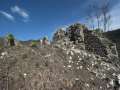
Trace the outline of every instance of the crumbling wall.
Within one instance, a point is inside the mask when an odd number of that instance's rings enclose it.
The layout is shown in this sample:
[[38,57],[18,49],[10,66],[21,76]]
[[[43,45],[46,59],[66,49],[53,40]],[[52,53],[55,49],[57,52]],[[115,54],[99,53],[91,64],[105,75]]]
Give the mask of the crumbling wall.
[[60,30],[55,33],[53,41],[55,41],[59,42],[59,46],[60,44],[64,45],[63,44],[69,45],[70,41],[71,42],[75,45],[75,47],[82,50],[86,50],[90,52],[94,52],[92,53],[99,55],[103,57],[109,57],[113,56],[118,57],[117,51],[116,49],[116,45],[111,42],[106,37],[102,37],[102,35],[98,35],[94,33],[92,32],[94,31],[89,31],[88,28],[81,24],[77,24],[79,23],[75,24],[74,24],[70,26],[65,30],[67,31]]
[[61,29],[59,30],[58,31],[54,33],[53,40],[55,42],[60,40],[64,38],[65,38],[65,31]]
[[92,53],[97,54],[103,57],[106,57],[107,56],[107,52],[106,48],[102,43],[100,39],[96,36],[92,34],[92,31],[86,31],[88,30],[84,31],[85,40],[84,44],[85,42],[85,49],[89,51],[90,52],[94,52]]
[[85,49],[84,40],[84,29],[85,31],[86,27],[84,27],[84,25],[77,23],[75,24],[74,24],[70,26],[66,29],[66,34],[68,38],[69,38],[72,43],[73,41],[73,45],[74,44],[76,48],[84,50]]
[[84,36],[85,39],[84,42],[85,40],[84,44],[85,42],[85,49],[89,51],[89,52],[93,52],[95,54],[99,55],[103,57],[111,57],[109,58],[114,57],[118,57],[117,49],[116,48],[116,44],[112,42],[108,39],[106,37],[102,37],[94,34],[94,33],[91,32],[93,31],[89,31],[85,30],[84,33],[85,38]]
[[8,42],[6,38],[3,37],[2,39],[0,36],[0,47],[4,47],[8,46]]

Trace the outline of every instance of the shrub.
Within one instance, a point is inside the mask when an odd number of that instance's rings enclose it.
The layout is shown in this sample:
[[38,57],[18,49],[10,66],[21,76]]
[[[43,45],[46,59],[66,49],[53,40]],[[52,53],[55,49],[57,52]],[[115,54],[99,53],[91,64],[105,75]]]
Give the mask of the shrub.
[[50,44],[47,36],[46,35],[43,39],[43,45],[49,45]]
[[37,41],[34,40],[32,41],[30,46],[32,47],[36,47],[37,45]]
[[48,37],[46,35],[44,38],[43,36],[43,41],[49,40],[48,39]]
[[14,36],[12,34],[8,34],[7,37],[8,42],[10,46],[14,46],[15,44],[14,40]]

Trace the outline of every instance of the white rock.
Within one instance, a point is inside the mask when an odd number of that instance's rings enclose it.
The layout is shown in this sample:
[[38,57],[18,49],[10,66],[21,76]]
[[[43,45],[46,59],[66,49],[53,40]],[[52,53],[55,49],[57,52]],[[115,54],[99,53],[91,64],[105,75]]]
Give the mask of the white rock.
[[92,78],[91,76],[91,80],[94,80],[93,76]]
[[72,46],[71,48],[74,49],[76,47]]
[[109,86],[111,85],[107,84],[107,88],[111,87]]
[[87,67],[87,71],[88,69],[90,72],[90,68]]
[[62,66],[65,68],[67,66]]
[[27,75],[26,73],[23,74],[25,78]]
[[111,75],[116,76],[116,74],[114,73]]
[[3,56],[5,56],[9,53],[5,52],[2,52],[1,55]]
[[83,60],[81,59],[83,58],[79,58],[79,61]]
[[72,58],[70,55],[69,59],[71,60]]
[[88,55],[85,51],[84,54],[85,56],[89,56]]
[[72,50],[70,53],[73,57],[74,54]]
[[93,55],[93,59],[96,59],[95,55]]
[[120,81],[120,74],[117,75],[117,76]]
[[84,66],[80,66],[80,69],[84,68],[82,67]]
[[114,83],[113,78],[110,82],[110,85],[113,86],[114,86]]
[[3,59],[5,57],[1,56],[0,55],[0,59]]
[[79,53],[82,52],[78,49],[72,49],[75,53]]
[[70,60],[67,62],[72,63],[72,61]]
[[94,63],[92,63],[92,66],[94,66]]
[[88,54],[89,57],[91,57],[91,54]]
[[102,86],[100,86],[100,89],[102,89]]
[[109,71],[111,68],[108,67],[107,70]]
[[120,80],[118,80],[118,81],[120,85]]
[[103,73],[102,78],[106,78],[106,74],[104,74]]
[[86,85],[84,86],[89,87],[89,84],[87,83],[84,84]]
[[75,80],[79,80],[79,78],[75,78]]
[[50,57],[51,55],[52,54],[48,54],[43,57]]
[[73,66],[69,65],[66,67],[70,68]]

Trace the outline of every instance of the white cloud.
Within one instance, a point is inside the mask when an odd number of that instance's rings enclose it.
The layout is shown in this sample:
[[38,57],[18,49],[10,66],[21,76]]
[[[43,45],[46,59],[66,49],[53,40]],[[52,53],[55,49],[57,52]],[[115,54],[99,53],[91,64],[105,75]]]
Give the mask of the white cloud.
[[25,20],[22,21],[29,21],[29,14],[24,10],[17,6],[13,6],[15,7],[11,7],[11,11],[14,13],[18,14],[20,16]]
[[12,21],[16,20],[15,19],[12,15],[4,11],[0,11],[0,15],[1,14],[8,19]]
[[120,3],[114,7],[111,11],[112,19],[112,29],[115,29],[120,28],[120,13],[119,9],[120,7]]

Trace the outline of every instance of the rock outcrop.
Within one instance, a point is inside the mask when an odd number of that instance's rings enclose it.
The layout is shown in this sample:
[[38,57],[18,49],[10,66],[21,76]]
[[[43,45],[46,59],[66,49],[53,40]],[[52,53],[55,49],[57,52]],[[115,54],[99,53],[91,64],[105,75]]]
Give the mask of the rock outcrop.
[[85,26],[78,23],[76,24],[74,24],[70,26],[67,29],[66,27],[66,31],[62,30],[60,30],[56,32],[54,37],[53,39],[55,43],[58,42],[62,43],[61,44],[65,43],[69,43],[68,44],[72,42],[76,47],[79,47],[79,49],[86,50],[95,54],[99,55],[103,57],[116,57],[117,59],[118,55],[115,43],[112,42],[105,37],[101,36],[100,36],[96,34],[92,31],[89,31]]

